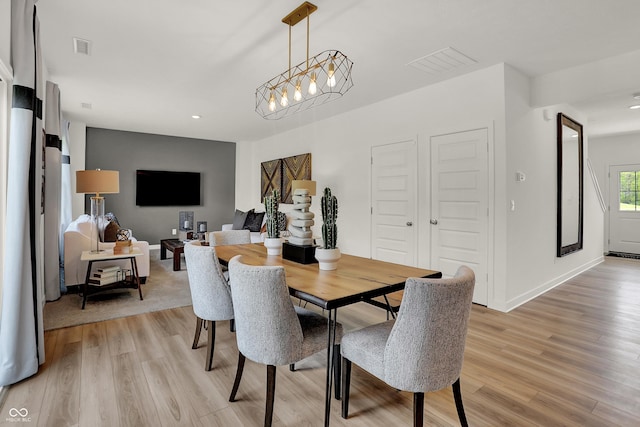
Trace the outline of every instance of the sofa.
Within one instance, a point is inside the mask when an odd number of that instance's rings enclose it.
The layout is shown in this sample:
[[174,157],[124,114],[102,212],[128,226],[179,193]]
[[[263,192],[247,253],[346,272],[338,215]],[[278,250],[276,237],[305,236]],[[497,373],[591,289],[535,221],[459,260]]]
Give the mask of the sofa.
[[[244,230],[249,229],[252,243],[259,243],[263,242],[266,235],[266,217],[265,212],[256,212],[252,209],[246,212],[236,209],[234,217],[234,222],[231,224],[223,224],[221,228],[222,231],[231,230]],[[286,235],[287,225],[290,221],[290,217],[286,214],[282,212],[278,212],[278,216],[279,228],[283,236]]]
[[[91,239],[92,233],[97,236],[97,229],[92,224],[90,215],[83,214],[73,221],[69,225],[64,233],[64,278],[66,286],[71,286],[83,284],[85,280],[88,262],[79,260],[83,251],[91,250],[95,245],[95,238]],[[150,271],[149,243],[145,241],[139,241],[131,237],[132,245],[137,248],[142,252],[141,256],[136,257],[136,262],[141,283],[145,283],[146,279],[149,275]],[[121,266],[124,269],[131,269],[131,263],[129,259],[118,261],[104,261],[110,264]],[[110,250],[115,246],[115,242],[99,242],[99,249],[104,250]],[[95,268],[101,264],[98,262]]]

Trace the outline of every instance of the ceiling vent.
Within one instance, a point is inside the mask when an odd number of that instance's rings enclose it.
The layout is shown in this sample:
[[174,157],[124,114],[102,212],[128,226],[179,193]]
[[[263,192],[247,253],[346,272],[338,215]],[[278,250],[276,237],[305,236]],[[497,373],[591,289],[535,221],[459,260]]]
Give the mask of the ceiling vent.
[[449,72],[467,65],[477,63],[477,61],[458,51],[450,47],[447,47],[410,62],[408,65],[433,75]]
[[74,53],[88,56],[90,55],[90,51],[91,43],[89,40],[82,39],[75,37],[73,39]]

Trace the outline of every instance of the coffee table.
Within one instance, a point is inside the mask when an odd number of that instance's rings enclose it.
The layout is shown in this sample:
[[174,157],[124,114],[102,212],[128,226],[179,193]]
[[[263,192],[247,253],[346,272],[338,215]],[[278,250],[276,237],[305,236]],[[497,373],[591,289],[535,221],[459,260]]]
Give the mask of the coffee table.
[[[181,256],[184,252],[184,241],[177,239],[161,239],[160,242],[160,259],[162,260],[167,259],[166,251],[168,250],[173,253],[173,271],[177,271],[181,270]],[[201,241],[201,245],[208,245],[208,243]]]
[[173,270],[178,272],[181,268],[181,255],[184,251],[184,244],[182,240],[176,239],[162,239],[160,242],[160,259],[162,260],[167,259],[166,251],[168,250],[173,253]]

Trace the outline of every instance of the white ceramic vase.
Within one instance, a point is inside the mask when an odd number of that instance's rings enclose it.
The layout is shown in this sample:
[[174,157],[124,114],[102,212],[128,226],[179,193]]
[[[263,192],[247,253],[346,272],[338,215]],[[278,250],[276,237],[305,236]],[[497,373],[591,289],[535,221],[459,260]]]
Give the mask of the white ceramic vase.
[[315,258],[319,261],[319,270],[336,270],[338,261],[341,255],[339,248],[332,249],[316,248],[315,251]]
[[281,238],[272,238],[266,237],[264,240],[264,245],[267,249],[267,254],[270,255],[281,255],[282,251],[282,244],[283,242]]

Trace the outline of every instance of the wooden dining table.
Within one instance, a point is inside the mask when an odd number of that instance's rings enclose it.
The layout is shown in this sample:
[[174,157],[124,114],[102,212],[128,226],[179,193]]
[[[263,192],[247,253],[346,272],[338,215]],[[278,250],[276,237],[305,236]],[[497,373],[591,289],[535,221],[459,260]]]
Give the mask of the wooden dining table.
[[[340,368],[333,366],[333,351],[335,340],[335,326],[337,319],[337,309],[358,302],[366,302],[378,297],[403,289],[407,278],[412,277],[442,277],[442,272],[397,264],[344,254],[340,258],[337,269],[331,271],[319,270],[318,264],[302,264],[284,259],[280,256],[268,256],[263,243],[234,245],[216,246],[215,251],[221,264],[226,265],[234,256],[241,255],[243,263],[251,265],[267,265],[284,267],[290,295],[315,305],[327,311],[328,330],[327,345],[327,375],[325,403],[325,426],[329,425],[333,371]],[[340,399],[338,383],[336,384],[336,398]]]

